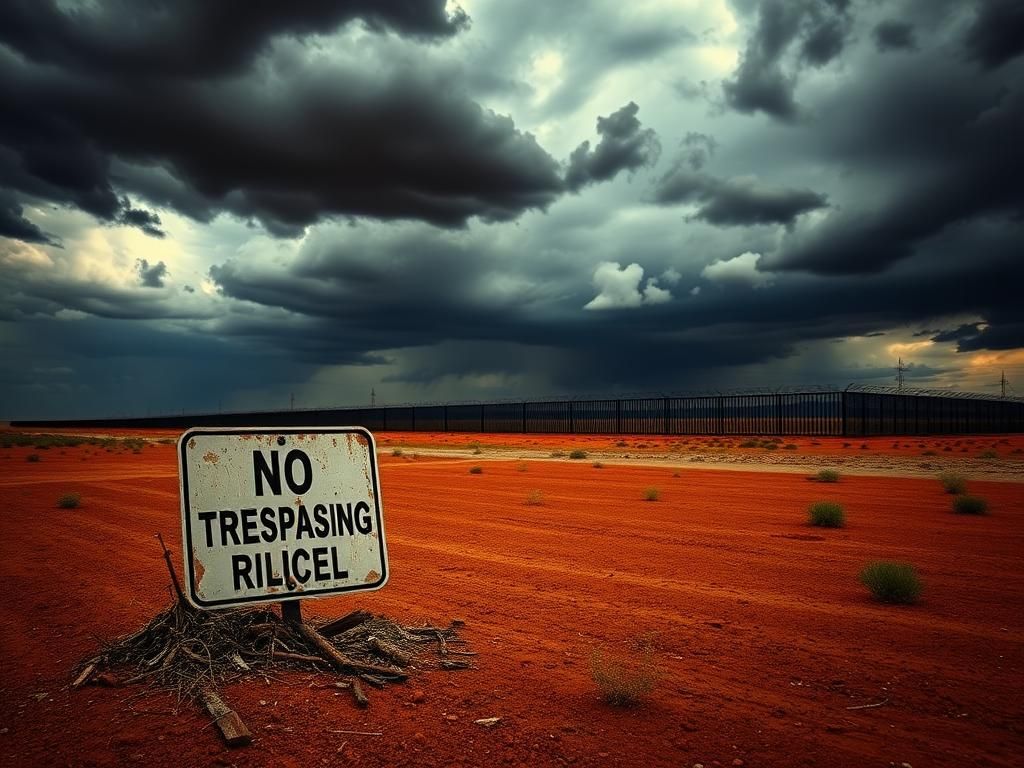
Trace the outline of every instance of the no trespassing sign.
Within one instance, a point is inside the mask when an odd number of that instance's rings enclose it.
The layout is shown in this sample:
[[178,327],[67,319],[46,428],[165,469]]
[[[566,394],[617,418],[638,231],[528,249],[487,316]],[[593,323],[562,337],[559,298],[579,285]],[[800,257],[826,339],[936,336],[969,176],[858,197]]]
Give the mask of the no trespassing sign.
[[338,427],[312,430],[301,428],[191,429],[179,438],[178,451],[187,598],[199,608],[224,608],[268,601],[283,601],[382,588],[389,576],[374,439],[362,427]]

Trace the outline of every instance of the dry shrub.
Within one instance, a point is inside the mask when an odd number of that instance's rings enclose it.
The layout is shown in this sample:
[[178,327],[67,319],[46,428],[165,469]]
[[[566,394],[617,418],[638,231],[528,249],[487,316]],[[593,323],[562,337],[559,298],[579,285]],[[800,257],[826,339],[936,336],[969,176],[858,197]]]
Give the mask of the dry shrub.
[[840,479],[840,474],[837,470],[831,469],[821,469],[813,478],[813,480],[823,483],[837,483]]
[[392,455],[396,457],[401,457],[403,454],[403,449],[399,447],[397,447],[392,450]]
[[521,461],[516,464],[516,470],[520,472],[524,472],[528,471],[528,466],[527,462]]
[[569,454],[569,459],[586,459],[588,455],[587,452],[581,449],[573,449]]
[[959,514],[978,515],[986,514],[988,510],[988,503],[983,497],[964,495],[958,495],[953,502],[953,508],[955,512]]
[[475,475],[482,474],[483,470],[481,466],[474,466],[469,469],[469,473]]
[[33,453],[26,455],[26,461],[31,463],[40,462],[40,455]]
[[527,496],[525,503],[530,506],[542,506],[544,503],[544,496],[542,491],[538,489],[534,489]]
[[611,705],[623,707],[639,704],[655,688],[660,676],[659,672],[655,663],[653,643],[648,639],[636,640],[635,647],[628,653],[611,651],[604,645],[593,648],[590,657],[591,676],[598,688],[604,701]]
[[72,509],[80,507],[81,499],[80,494],[74,493],[68,493],[60,496],[57,502],[57,507],[64,509]]
[[660,497],[660,490],[657,488],[652,486],[645,489],[644,492],[644,500],[651,502],[658,501]]
[[595,461],[592,465],[594,469],[595,468],[600,469],[604,467],[603,463],[599,461]]
[[966,492],[967,488],[967,479],[964,475],[954,471],[945,471],[939,474],[939,480],[946,492],[950,494],[962,494]]

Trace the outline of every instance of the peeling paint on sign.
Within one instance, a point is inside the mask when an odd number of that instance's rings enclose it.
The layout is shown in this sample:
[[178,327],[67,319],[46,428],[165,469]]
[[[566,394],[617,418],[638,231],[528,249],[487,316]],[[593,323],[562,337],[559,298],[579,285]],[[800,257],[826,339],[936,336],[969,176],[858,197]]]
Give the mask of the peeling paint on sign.
[[374,440],[369,432],[356,426],[318,430],[279,428],[189,430],[178,442],[187,590],[190,600],[200,608],[219,608],[268,601],[326,596],[348,591],[380,589],[387,581],[387,559]]

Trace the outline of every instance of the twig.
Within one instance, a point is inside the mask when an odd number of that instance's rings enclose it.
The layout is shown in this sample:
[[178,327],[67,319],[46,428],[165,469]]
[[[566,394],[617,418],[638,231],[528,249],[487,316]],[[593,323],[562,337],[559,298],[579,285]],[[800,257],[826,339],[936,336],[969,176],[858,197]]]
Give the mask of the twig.
[[355,735],[368,736],[383,736],[383,732],[365,732],[350,730],[331,730],[330,733],[335,734]]
[[886,698],[879,702],[866,704],[862,705],[852,706],[846,707],[847,710],[858,710],[863,709],[880,707],[884,705],[890,701]]
[[183,605],[187,605],[184,595],[175,570],[171,562],[170,552],[165,545],[161,534],[157,532],[156,536],[162,549],[164,558],[171,577],[172,582],[179,604]]

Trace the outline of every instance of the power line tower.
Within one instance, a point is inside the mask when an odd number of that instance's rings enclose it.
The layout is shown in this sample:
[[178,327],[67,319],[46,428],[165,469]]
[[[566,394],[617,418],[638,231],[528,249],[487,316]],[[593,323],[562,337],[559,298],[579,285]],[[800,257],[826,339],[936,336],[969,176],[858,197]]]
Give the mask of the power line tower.
[[897,390],[902,391],[905,381],[905,373],[907,369],[901,357],[898,360],[896,381],[897,383]]

